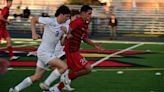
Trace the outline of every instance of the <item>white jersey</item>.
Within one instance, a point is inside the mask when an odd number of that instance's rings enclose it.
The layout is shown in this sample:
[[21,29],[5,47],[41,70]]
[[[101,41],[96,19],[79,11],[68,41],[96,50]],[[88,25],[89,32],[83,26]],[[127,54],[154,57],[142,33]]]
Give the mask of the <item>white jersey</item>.
[[[62,46],[60,41],[59,41],[56,46],[55,51],[55,55],[59,58],[65,54],[64,50],[64,46]],[[69,32],[69,28],[70,20],[68,20],[67,22],[66,20],[66,25],[65,26],[67,30],[67,34]]]
[[39,23],[45,24],[44,25],[44,31],[41,44],[40,45],[37,51],[37,55],[39,60],[44,62],[47,63],[52,59],[55,57],[54,54],[56,46],[64,32],[61,30],[61,26],[67,25],[65,24],[67,23],[58,24],[57,20],[56,18],[40,17],[39,18]]

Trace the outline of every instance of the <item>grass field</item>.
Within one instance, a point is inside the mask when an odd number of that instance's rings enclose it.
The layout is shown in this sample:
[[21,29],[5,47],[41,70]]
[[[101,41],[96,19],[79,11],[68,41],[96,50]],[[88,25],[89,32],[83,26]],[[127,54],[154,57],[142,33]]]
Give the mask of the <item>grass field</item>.
[[[164,86],[163,88],[164,82],[164,43],[145,42],[144,45],[138,47],[126,53],[122,53],[116,56],[114,56],[105,61],[100,65],[93,68],[93,72],[91,74],[81,77],[77,79],[72,82],[72,88],[73,86],[76,90],[71,92],[164,92]],[[13,70],[9,70],[6,74],[2,75],[0,75],[0,92],[8,92],[9,88],[14,86],[24,79],[26,77],[33,74],[35,71],[34,72],[35,67],[29,66],[20,66],[14,65],[9,67],[14,69]],[[90,52],[81,52],[84,54],[88,61],[94,61],[94,62],[102,58],[107,55],[109,55],[115,51],[123,50],[124,49],[139,43],[139,42],[116,41],[115,41],[98,41],[101,42],[105,50],[108,50],[105,52],[93,52],[94,48],[91,47],[85,44],[81,44],[81,50],[86,50]],[[20,48],[21,47],[25,48],[30,47],[30,48],[37,47],[40,42],[41,41],[37,41],[33,42],[32,40],[22,39],[14,39],[13,43],[16,48]],[[28,57],[25,55],[29,52],[27,51],[17,51],[16,54],[21,56],[19,60],[16,61],[21,62],[28,62],[35,61],[36,63],[37,58],[32,56]],[[23,90],[22,92],[42,92],[38,85],[38,83],[43,81],[47,77],[50,72],[51,71],[48,71],[42,80],[41,80],[35,84]],[[8,59],[7,53],[2,50],[3,48],[1,47],[5,47],[6,43],[4,43],[0,45],[0,52],[1,50],[0,57],[3,58]],[[118,71],[122,71],[124,73],[119,74],[118,75]],[[161,73],[161,75],[156,75],[156,73]],[[53,83],[54,84],[59,81],[58,80]],[[10,61],[13,62],[17,62],[15,61]],[[69,92],[67,91],[62,91],[65,92]]]

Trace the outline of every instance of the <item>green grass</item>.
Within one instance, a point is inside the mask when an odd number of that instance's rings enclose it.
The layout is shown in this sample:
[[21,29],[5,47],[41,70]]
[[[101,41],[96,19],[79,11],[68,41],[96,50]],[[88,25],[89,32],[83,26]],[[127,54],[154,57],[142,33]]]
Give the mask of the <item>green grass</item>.
[[[98,67],[94,68],[94,71],[88,75],[84,76],[78,78],[72,82],[72,88],[73,86],[76,90],[72,92],[164,92],[164,86],[163,88],[164,82],[164,61],[163,63],[164,57],[164,44],[159,45],[157,44],[145,44],[141,46],[134,49],[135,50],[143,51],[150,50],[150,52],[143,54],[127,55],[123,55],[123,57],[119,58],[110,58],[110,60],[114,60],[119,61],[125,63],[130,63],[134,64],[143,65],[142,67]],[[26,77],[35,73],[34,69],[36,68],[32,67],[14,67],[20,69],[18,70],[16,70],[10,71],[4,75],[0,75],[0,92],[8,92],[9,88],[14,86],[20,82]],[[106,43],[102,44],[105,49],[109,49],[111,50],[115,49],[119,50],[127,48],[136,44],[115,43],[109,42],[110,43]],[[42,81],[49,75],[50,71],[48,71],[44,77],[38,82],[32,86],[29,87],[22,91],[20,92],[41,92],[40,87],[39,89],[38,83]],[[24,61],[37,60],[37,58],[35,57],[30,57],[23,56],[25,57],[21,57],[19,61]],[[96,49],[92,47],[82,43],[81,48],[84,49]],[[30,42],[31,41],[22,41],[22,43],[21,44],[19,39],[19,43],[15,42],[18,40],[14,40],[14,46],[15,46]],[[95,58],[91,57],[86,59],[91,60],[98,60],[102,58]],[[117,70],[118,72],[120,70],[124,72],[123,74],[117,74]],[[161,75],[155,75],[156,72],[160,72],[163,74]],[[20,70],[23,69],[24,68],[29,68],[34,70]],[[5,43],[1,45],[1,46],[5,46]],[[6,59],[8,58],[6,57],[2,57]],[[133,58],[134,57],[140,57],[138,58]],[[41,41],[36,41],[38,42],[37,44]],[[69,92],[67,91],[62,91],[65,92]],[[59,81],[57,79],[57,81],[55,83]],[[130,58],[131,55],[132,58]]]

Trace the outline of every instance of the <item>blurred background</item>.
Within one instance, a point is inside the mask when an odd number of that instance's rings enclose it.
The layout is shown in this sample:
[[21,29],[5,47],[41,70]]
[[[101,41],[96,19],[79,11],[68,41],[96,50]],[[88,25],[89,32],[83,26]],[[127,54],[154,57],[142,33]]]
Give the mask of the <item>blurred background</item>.
[[[90,4],[93,8],[93,16],[92,20],[90,24],[90,32],[91,36],[90,37],[94,39],[104,39],[108,40],[110,35],[110,30],[108,26],[109,19],[111,14],[115,14],[118,20],[117,33],[117,40],[130,40],[151,41],[164,41],[164,36],[163,38],[164,32],[164,1],[162,0],[14,0],[10,12],[10,19],[14,19],[14,12],[17,7],[20,6],[20,9],[24,10],[27,6],[31,12],[30,16],[42,16],[45,14],[49,16],[54,16],[55,11],[57,7],[63,4],[64,4],[70,7],[68,8],[75,9],[80,9],[81,5],[86,4]],[[30,30],[29,20],[25,21],[26,19],[19,19],[15,20],[13,24],[8,26],[8,29],[13,37],[30,37],[31,34],[28,33],[32,32]],[[4,6],[5,4],[5,0],[0,0],[0,8]],[[38,25],[38,27],[38,32],[40,29]],[[20,32],[22,35],[19,35]]]
[[[18,60],[9,61],[10,65],[8,68],[8,72],[0,76],[0,92],[8,92],[9,88],[14,87],[18,83],[28,76],[34,73],[36,65],[37,57],[29,54],[31,52],[35,52],[41,41],[41,39],[33,41],[31,37],[31,29],[30,20],[32,16],[38,16],[49,17],[54,16],[56,9],[61,5],[67,5],[71,9],[75,9],[79,10],[83,4],[89,4],[93,9],[92,19],[89,28],[90,38],[96,42],[101,43],[105,50],[100,51],[84,43],[81,44],[80,50],[81,54],[92,64],[105,57],[121,50],[125,50],[125,49],[137,44],[144,43],[144,44],[135,48],[113,56],[102,62],[93,68],[92,73],[86,76],[79,78],[72,83],[72,85],[76,90],[71,92],[164,92],[164,50],[164,0],[13,0],[13,4],[10,10],[10,14],[8,18],[12,20],[12,24],[6,26],[12,38],[13,51],[15,56],[21,56]],[[109,23],[112,15],[116,15],[115,16],[117,20],[116,35],[115,39],[111,39],[111,30]],[[34,85],[22,91],[23,92],[39,92],[43,91],[38,86],[40,82],[45,80],[45,78],[49,75],[51,71],[48,71],[43,79]],[[4,40],[0,45],[0,58],[7,60],[9,60],[7,46]],[[37,31],[39,34],[43,34],[43,25],[37,24]],[[0,0],[0,10],[5,6],[5,0]],[[68,92],[67,90],[62,92]]]

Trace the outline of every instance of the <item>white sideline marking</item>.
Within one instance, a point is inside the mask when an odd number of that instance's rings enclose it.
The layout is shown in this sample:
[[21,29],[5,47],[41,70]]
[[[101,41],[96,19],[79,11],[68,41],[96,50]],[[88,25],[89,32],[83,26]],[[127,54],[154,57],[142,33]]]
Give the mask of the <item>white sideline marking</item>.
[[106,60],[112,57],[113,56],[124,52],[135,48],[140,46],[144,44],[145,43],[140,43],[138,44],[137,44],[127,48],[120,51],[118,51],[103,58],[99,60],[90,66],[92,67],[92,68],[105,60]]
[[[139,41],[120,41],[116,40],[118,41],[114,41],[100,40],[93,40],[94,42],[101,43],[114,43],[127,44],[137,44],[142,42]],[[148,44],[153,44],[164,45],[164,42],[143,42],[141,43]]]
[[[107,68],[109,69],[93,69],[92,72],[101,72],[99,71],[108,72],[112,71],[110,72],[115,71],[120,71],[118,70],[125,71],[152,71],[159,70],[157,71],[161,70],[159,71],[164,71],[164,68],[133,68],[119,69],[120,68],[115,69],[111,69]],[[30,71],[35,71],[35,68],[15,68],[9,67],[8,70],[11,71],[27,71],[32,70]],[[52,71],[50,69],[47,71]]]

